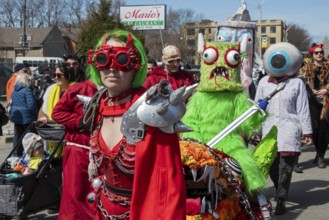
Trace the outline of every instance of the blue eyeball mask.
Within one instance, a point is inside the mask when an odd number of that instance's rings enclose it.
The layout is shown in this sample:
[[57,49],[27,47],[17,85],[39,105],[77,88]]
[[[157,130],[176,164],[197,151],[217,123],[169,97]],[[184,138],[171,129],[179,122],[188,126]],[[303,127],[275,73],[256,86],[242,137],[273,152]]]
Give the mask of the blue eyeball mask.
[[302,61],[302,57],[300,51],[293,45],[289,43],[284,42],[280,42],[273,45],[268,48],[265,53],[263,58],[264,68],[266,73],[271,76],[274,77],[291,76],[297,73],[301,67]]

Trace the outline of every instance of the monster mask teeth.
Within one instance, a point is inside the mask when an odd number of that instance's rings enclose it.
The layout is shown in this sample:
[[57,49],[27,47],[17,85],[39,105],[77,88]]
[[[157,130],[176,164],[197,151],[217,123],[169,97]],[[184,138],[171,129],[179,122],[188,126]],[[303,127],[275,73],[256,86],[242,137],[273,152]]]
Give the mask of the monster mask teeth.
[[212,79],[218,76],[224,77],[225,79],[229,80],[229,74],[226,68],[224,67],[217,67],[211,72],[210,79]]

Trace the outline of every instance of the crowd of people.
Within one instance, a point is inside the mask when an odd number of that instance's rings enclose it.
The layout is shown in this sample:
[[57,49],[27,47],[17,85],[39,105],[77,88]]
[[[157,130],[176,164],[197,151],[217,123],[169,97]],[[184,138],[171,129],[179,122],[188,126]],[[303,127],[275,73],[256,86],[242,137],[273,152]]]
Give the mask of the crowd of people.
[[[24,141],[14,154],[19,157],[27,153],[27,146],[32,147],[30,138],[40,138],[32,134],[28,137],[23,137],[24,132],[35,121],[47,123],[51,119],[65,126],[65,145],[62,157],[63,178],[61,200],[59,208],[59,219],[185,219],[187,206],[186,189],[182,167],[179,142],[181,136],[176,132],[167,132],[145,123],[129,124],[126,120],[140,104],[145,92],[153,91],[154,85],[160,85],[164,80],[170,83],[169,91],[197,83],[196,78],[182,67],[180,50],[174,44],[166,44],[162,50],[162,66],[147,56],[144,47],[139,39],[132,33],[122,30],[105,32],[89,54],[87,69],[77,55],[65,56],[65,62],[57,65],[54,72],[45,64],[40,66],[38,70],[42,78],[37,84],[27,64],[15,64],[14,73],[7,83],[7,100],[9,108],[9,119],[14,125],[14,136],[13,147],[19,144],[20,139]],[[313,61],[303,66],[298,49],[289,44],[276,44],[265,52],[263,60],[277,58],[278,60],[266,63],[264,67],[267,74],[259,83],[255,100],[263,100],[280,83],[285,82],[286,88],[268,101],[266,109],[268,116],[263,123],[261,129],[263,137],[269,132],[272,126],[277,126],[278,130],[277,142],[278,152],[269,170],[270,177],[273,181],[276,191],[277,205],[274,214],[281,215],[285,213],[285,203],[287,199],[293,170],[298,162],[302,143],[309,144],[313,141],[316,151],[314,162],[320,168],[325,168],[324,156],[328,145],[328,120],[329,62],[324,58],[323,45],[313,45],[309,51]],[[282,54],[275,54],[277,48],[288,51],[294,59],[288,59],[289,63],[283,62]],[[158,86],[157,92],[169,95],[167,90]],[[93,97],[85,103],[78,98],[82,96]],[[167,110],[164,105],[156,109],[157,113]],[[131,125],[126,136],[121,132]],[[33,150],[40,148],[36,145],[29,152],[30,157]],[[207,112],[207,114],[225,114],[220,112]],[[265,219],[272,219],[268,215]],[[285,70],[280,72],[276,69]]]

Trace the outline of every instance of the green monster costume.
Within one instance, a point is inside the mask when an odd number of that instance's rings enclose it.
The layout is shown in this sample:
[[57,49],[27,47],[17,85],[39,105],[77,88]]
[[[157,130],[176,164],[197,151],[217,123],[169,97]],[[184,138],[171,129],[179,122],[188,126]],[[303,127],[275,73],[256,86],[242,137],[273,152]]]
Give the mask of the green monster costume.
[[[247,100],[248,96],[243,92],[243,88],[240,82],[240,65],[244,50],[243,43],[233,42],[202,42],[200,47],[202,52],[200,84],[197,88],[197,92],[192,95],[187,105],[187,111],[182,121],[194,130],[181,135],[182,138],[190,138],[195,139],[204,143],[208,142],[232,122],[253,105]],[[222,151],[237,160],[240,164],[247,192],[251,194],[262,190],[266,184],[266,179],[261,170],[259,164],[254,158],[243,137],[249,137],[259,127],[264,119],[259,113],[256,113],[213,147]]]

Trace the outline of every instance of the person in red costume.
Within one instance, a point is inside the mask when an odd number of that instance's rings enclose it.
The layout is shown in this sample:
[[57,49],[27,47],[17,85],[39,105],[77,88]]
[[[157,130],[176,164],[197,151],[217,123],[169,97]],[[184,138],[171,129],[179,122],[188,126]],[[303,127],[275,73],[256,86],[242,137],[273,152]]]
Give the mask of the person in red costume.
[[90,132],[82,129],[80,121],[82,121],[83,115],[83,103],[79,101],[77,95],[93,96],[97,91],[96,85],[90,80],[87,80],[70,86],[66,92],[58,102],[53,110],[52,115],[53,120],[65,126],[65,134],[66,144],[64,151],[62,162],[63,173],[62,194],[58,218],[65,220],[77,219],[82,220],[87,220],[94,219],[95,214],[95,210],[91,209],[86,200],[87,195],[91,189],[88,176]]
[[160,66],[154,67],[152,71],[149,73],[147,78],[143,86],[147,89],[163,80],[168,80],[171,85],[173,90],[175,90],[185,85],[188,86],[196,83],[195,78],[194,80],[193,74],[190,74],[180,68],[181,56],[179,49],[174,45],[169,44],[163,48],[162,54],[162,60],[164,65],[164,69]]
[[[107,33],[99,40],[94,51],[89,51],[88,61],[92,80],[97,84],[102,84],[105,88],[97,92],[90,103],[84,119],[85,124],[91,123],[92,133],[91,140],[92,164],[102,170],[105,174],[98,176],[94,173],[96,178],[91,182],[95,190],[88,195],[88,200],[97,212],[96,219],[129,219],[138,220],[153,219],[170,220],[174,219],[179,220],[185,219],[186,208],[186,192],[180,155],[179,142],[177,133],[166,133],[158,128],[145,125],[140,129],[136,130],[140,140],[132,143],[127,135],[123,135],[124,115],[139,98],[144,94],[145,90],[142,86],[146,78],[147,66],[147,60],[144,48],[140,41],[132,33],[121,30],[116,30]],[[129,131],[134,128],[128,126]]]

